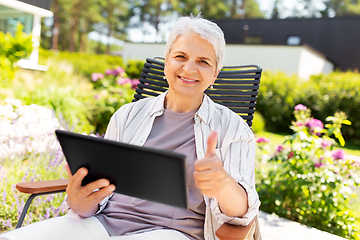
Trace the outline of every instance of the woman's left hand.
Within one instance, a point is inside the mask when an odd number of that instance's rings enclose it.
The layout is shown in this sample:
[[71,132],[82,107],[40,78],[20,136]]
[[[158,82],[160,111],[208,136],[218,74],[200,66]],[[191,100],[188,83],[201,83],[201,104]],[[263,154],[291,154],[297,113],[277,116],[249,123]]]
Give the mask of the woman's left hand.
[[202,194],[212,198],[216,198],[218,202],[221,211],[226,215],[230,217],[241,217],[246,213],[248,208],[247,195],[245,191],[223,168],[221,160],[217,157],[215,152],[217,141],[217,131],[212,131],[209,136],[207,143],[207,148],[204,159],[197,160],[194,165],[194,177],[196,186],[200,189]]
[[224,169],[220,160],[216,155],[215,152],[217,141],[217,131],[212,131],[209,136],[207,143],[207,148],[204,159],[198,160],[195,162],[194,167],[195,171],[194,176],[196,186],[200,189],[202,194],[212,198],[216,198],[220,197],[223,189],[227,186],[229,182],[231,177]]

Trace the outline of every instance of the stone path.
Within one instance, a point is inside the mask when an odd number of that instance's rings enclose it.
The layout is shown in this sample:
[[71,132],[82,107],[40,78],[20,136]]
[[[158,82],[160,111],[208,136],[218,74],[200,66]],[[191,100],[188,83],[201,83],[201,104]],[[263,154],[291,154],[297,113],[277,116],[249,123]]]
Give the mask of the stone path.
[[259,217],[260,229],[263,240],[323,240],[321,239],[328,240],[346,240],[346,239],[314,228],[308,227],[292,221],[278,217],[279,216],[269,214],[264,212],[260,212],[258,216]]

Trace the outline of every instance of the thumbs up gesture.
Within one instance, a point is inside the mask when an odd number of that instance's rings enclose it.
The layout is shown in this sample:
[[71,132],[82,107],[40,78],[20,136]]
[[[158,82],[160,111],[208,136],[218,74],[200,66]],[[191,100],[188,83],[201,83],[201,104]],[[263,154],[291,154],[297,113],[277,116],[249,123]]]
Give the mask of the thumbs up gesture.
[[217,141],[218,134],[216,131],[212,131],[208,137],[207,143],[207,147],[204,159],[197,160],[194,165],[194,177],[196,186],[200,189],[202,194],[212,198],[217,198],[221,196],[222,192],[227,184],[230,180],[230,175],[225,171],[219,158],[216,156],[215,152]]

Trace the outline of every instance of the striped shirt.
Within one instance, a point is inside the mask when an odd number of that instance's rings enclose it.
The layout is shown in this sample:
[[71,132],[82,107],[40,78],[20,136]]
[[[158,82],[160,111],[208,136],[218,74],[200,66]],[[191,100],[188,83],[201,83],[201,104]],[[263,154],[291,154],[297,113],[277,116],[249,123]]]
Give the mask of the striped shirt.
[[[195,123],[194,126],[196,153],[198,159],[203,159],[205,156],[208,135],[215,129],[218,133],[218,139],[216,153],[219,158],[222,162],[225,170],[246,190],[248,198],[248,210],[246,214],[240,218],[236,217],[229,217],[223,214],[220,209],[216,199],[204,196],[206,207],[204,233],[205,240],[215,239],[215,232],[220,225],[225,222],[237,225],[248,225],[258,212],[260,204],[259,198],[255,188],[255,138],[251,130],[243,119],[235,113],[222,105],[214,103],[209,97],[204,94],[203,101],[194,118]],[[164,113],[164,102],[167,91],[157,97],[152,97],[122,106],[112,117],[109,124],[104,138],[136,145],[143,146],[147,139],[151,131],[155,118]],[[100,203],[100,212],[105,208],[108,198]]]

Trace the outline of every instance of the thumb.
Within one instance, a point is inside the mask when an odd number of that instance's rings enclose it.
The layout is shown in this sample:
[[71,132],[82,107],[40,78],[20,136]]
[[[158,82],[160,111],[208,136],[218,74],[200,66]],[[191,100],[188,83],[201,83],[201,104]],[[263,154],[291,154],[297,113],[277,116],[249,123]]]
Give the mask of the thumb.
[[205,155],[205,158],[210,158],[215,155],[215,150],[217,145],[217,141],[218,133],[215,131],[213,131],[209,134],[207,142],[207,147]]

